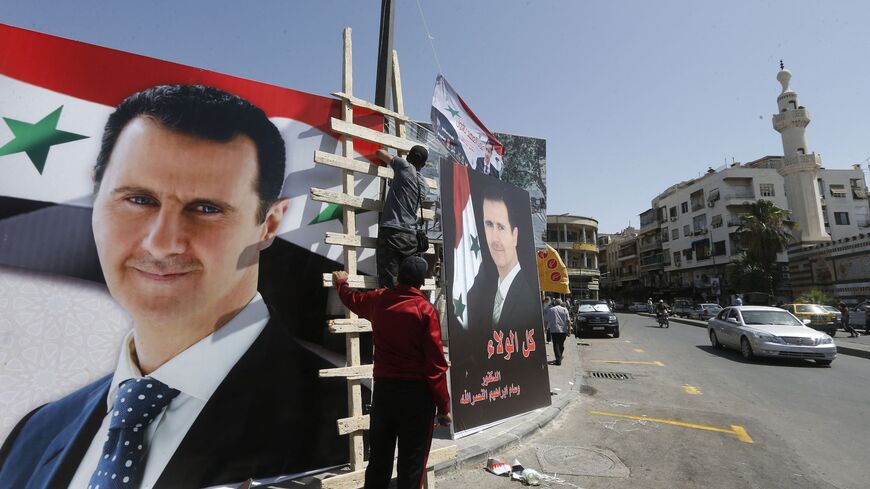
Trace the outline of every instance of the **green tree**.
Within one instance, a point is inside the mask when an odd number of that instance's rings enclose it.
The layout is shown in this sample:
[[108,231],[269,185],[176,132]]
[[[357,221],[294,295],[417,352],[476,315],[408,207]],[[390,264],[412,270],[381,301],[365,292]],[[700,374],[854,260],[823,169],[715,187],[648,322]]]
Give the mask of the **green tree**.
[[824,305],[828,305],[833,303],[833,298],[829,295],[823,291],[817,289],[813,289],[809,291],[804,293],[799,297],[797,298],[796,302],[800,303],[804,303]]
[[782,280],[782,267],[777,261],[777,255],[785,251],[788,245],[793,239],[791,232],[796,226],[794,222],[790,221],[788,211],[777,207],[773,202],[766,200],[759,200],[749,204],[747,212],[741,216],[741,223],[736,232],[744,250],[731,269],[732,283],[739,284],[741,290],[766,290],[770,301]]
[[536,187],[546,197],[546,166],[544,162],[546,155],[546,139],[516,136],[508,134],[496,133],[496,138],[505,146],[504,166],[502,179],[527,190]]

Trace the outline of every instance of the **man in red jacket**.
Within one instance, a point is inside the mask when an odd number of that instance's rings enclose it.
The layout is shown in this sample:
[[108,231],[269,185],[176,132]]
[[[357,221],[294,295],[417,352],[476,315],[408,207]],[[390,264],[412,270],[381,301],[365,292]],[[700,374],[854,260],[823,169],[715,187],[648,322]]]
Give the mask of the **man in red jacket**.
[[429,265],[422,257],[412,256],[402,261],[398,273],[398,284],[394,289],[383,288],[366,292],[352,291],[347,284],[347,273],[343,271],[334,272],[334,282],[346,307],[372,324],[374,348],[374,387],[370,420],[370,454],[365,479],[365,489],[386,489],[391,478],[393,459],[398,439],[397,489],[421,488],[434,425],[434,417],[443,426],[448,426],[452,421],[449,411],[450,403],[446,380],[447,363],[444,356],[438,314],[419,289],[424,280]]

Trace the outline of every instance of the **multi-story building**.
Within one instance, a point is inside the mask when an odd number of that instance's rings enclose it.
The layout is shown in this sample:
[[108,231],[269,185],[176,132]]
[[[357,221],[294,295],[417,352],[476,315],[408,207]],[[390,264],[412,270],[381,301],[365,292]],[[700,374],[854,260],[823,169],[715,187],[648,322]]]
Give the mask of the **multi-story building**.
[[[870,283],[870,255],[854,255],[855,246],[844,244],[857,240],[863,242],[865,234],[870,234],[870,210],[866,180],[859,164],[849,169],[826,169],[821,166],[822,156],[809,150],[804,130],[811,120],[807,109],[799,104],[798,96],[789,86],[791,73],[783,67],[776,77],[783,87],[777,99],[778,111],[773,117],[773,128],[781,134],[784,156],[766,156],[746,164],[735,163],[717,170],[709,169],[705,175],[673,185],[652,200],[652,207],[640,214],[641,227],[638,239],[641,284],[648,288],[659,287],[671,296],[684,295],[706,300],[716,300],[730,292],[725,279],[725,266],[742,251],[736,232],[748,204],[762,199],[771,201],[778,207],[789,210],[791,218],[797,225],[792,233],[795,239],[788,252],[779,255],[778,260],[784,264],[793,258],[798,260],[790,274],[792,290],[797,293],[822,284],[817,277],[826,277],[827,289],[835,293],[849,292],[854,300]],[[829,277],[849,277],[851,287],[835,288]],[[826,275],[825,270],[846,267],[847,262],[853,271]],[[817,267],[822,272],[810,273],[810,256]],[[614,275],[614,262],[609,262],[609,272]],[[857,269],[867,271],[855,275]]]
[[606,294],[608,298],[632,298],[640,284],[639,277],[640,256],[638,249],[638,231],[631,226],[618,233],[605,235],[598,242],[607,247],[602,249],[606,256],[606,279],[607,289]]
[[640,283],[643,287],[651,289],[661,289],[664,284],[664,266],[670,263],[670,258],[663,253],[663,247],[661,225],[665,221],[664,208],[659,207],[650,209],[640,214],[640,229],[638,235],[639,271]]
[[[711,169],[703,176],[674,185],[652,200],[653,216],[659,225],[663,274],[660,279],[663,288],[676,295],[691,295],[707,300],[717,300],[722,293],[721,287],[725,274],[725,266],[743,250],[735,233],[749,204],[761,199],[769,200],[779,207],[788,208],[782,177],[774,168],[747,168],[738,163],[717,171]],[[650,266],[644,267],[640,269],[645,275],[656,270]],[[783,263],[787,262],[787,256],[784,252],[779,258]],[[648,260],[654,261],[655,252],[651,251]],[[650,219],[651,212],[642,213]],[[644,283],[652,281],[645,278]]]
[[[864,233],[870,233],[870,202],[865,177],[860,165],[856,164],[850,169],[818,169],[816,183],[818,188],[820,207],[825,231],[833,241],[849,238]],[[747,168],[781,169],[784,159],[780,156],[767,156],[745,164]]]
[[612,239],[612,235],[608,234],[598,234],[598,268],[600,273],[599,280],[599,286],[602,291],[608,288],[610,277],[610,270],[607,255],[607,249]]
[[557,250],[568,269],[569,281],[572,295],[576,298],[587,298],[598,299],[599,295],[598,234],[598,220],[588,217],[564,214],[562,215],[547,215],[547,243]]

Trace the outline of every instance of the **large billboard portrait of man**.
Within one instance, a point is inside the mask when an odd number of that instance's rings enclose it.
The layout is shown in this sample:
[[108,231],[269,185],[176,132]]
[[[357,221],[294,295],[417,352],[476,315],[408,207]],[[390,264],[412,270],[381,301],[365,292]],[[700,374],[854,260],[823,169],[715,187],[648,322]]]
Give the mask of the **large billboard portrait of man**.
[[487,425],[550,404],[550,398],[541,307],[528,192],[462,165],[444,163],[441,169],[445,260],[451,384],[455,431],[461,436]]
[[322,244],[324,230],[341,228],[325,205],[307,200],[309,186],[339,185],[338,173],[327,167],[323,183],[312,160],[314,149],[335,152],[339,141],[325,129],[340,109],[339,102],[287,89],[0,25],[0,102],[8,129],[0,127],[0,161],[8,171],[0,181],[0,282],[5,301],[0,301],[0,356],[5,364],[0,374],[0,487],[204,487],[291,475],[346,463],[348,444],[337,433],[336,420],[346,416],[347,392],[343,379],[320,379],[319,370],[343,364],[341,356],[315,341],[325,335],[326,290],[320,287],[322,273],[340,268]]

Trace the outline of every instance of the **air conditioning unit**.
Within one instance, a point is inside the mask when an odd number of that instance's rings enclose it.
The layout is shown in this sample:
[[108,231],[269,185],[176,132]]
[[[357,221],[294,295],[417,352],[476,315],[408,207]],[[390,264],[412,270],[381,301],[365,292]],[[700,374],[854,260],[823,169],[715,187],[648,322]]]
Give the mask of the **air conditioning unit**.
[[677,217],[675,216],[671,216],[670,219],[671,222],[673,222],[677,221]]

